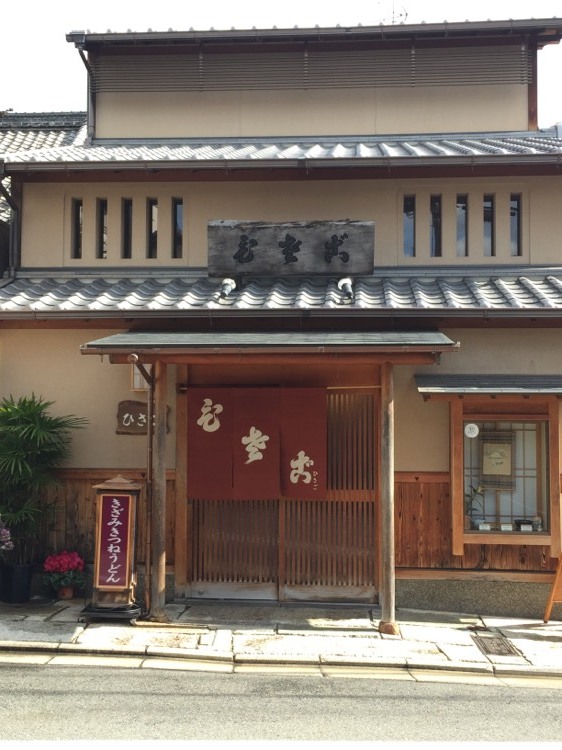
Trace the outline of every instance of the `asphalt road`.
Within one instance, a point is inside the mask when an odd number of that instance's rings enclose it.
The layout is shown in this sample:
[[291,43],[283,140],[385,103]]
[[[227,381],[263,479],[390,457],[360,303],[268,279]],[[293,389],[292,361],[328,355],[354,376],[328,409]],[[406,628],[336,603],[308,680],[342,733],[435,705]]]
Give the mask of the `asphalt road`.
[[395,741],[559,741],[562,736],[561,692],[544,682],[529,681],[530,687],[489,686],[473,683],[427,682],[349,677],[327,677],[299,675],[223,674],[86,667],[39,667],[19,666],[0,666],[1,695],[0,720],[2,740],[149,740],[182,740]]

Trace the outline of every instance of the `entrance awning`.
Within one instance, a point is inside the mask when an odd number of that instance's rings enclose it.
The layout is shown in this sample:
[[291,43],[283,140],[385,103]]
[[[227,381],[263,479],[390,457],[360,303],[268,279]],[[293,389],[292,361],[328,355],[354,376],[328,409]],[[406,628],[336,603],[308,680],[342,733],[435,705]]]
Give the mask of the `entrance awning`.
[[108,355],[112,363],[125,362],[130,355],[136,355],[140,362],[152,362],[158,360],[173,362],[205,358],[209,361],[214,361],[223,356],[231,358],[243,355],[245,360],[252,355],[310,355],[321,358],[366,355],[372,358],[382,354],[387,361],[408,359],[408,355],[418,356],[433,361],[443,352],[456,350],[459,345],[440,332],[259,332],[150,332],[130,331],[113,335],[90,342],[81,346],[81,354]]
[[539,394],[562,395],[562,375],[515,375],[505,374],[483,375],[476,374],[456,375],[419,374],[414,377],[418,391],[426,397],[433,395],[459,394],[490,395],[526,395]]

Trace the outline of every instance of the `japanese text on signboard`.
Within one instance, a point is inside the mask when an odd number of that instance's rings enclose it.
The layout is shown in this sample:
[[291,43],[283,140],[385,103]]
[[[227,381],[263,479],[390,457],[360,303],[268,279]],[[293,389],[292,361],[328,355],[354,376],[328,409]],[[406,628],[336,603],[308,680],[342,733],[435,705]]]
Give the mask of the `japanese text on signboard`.
[[372,272],[374,261],[374,223],[357,221],[305,222],[270,224],[258,222],[213,221],[208,224],[209,275],[248,274],[276,275],[297,274],[355,274]]
[[95,587],[103,589],[124,589],[128,587],[130,582],[131,565],[132,507],[134,500],[130,495],[112,495],[108,494],[100,497],[99,501],[101,505],[99,521],[96,575]]

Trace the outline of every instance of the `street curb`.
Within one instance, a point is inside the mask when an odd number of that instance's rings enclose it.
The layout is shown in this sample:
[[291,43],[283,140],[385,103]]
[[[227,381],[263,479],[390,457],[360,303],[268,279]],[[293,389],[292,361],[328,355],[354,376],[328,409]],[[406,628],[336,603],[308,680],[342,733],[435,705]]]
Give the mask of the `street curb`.
[[143,659],[184,662],[190,662],[194,667],[198,662],[203,670],[205,664],[230,665],[235,670],[237,666],[268,667],[315,667],[364,669],[371,671],[392,669],[415,672],[425,671],[494,676],[498,678],[520,677],[562,679],[562,669],[558,667],[537,667],[530,664],[498,664],[474,662],[442,661],[412,657],[400,657],[362,658],[344,655],[271,654],[241,653],[203,648],[198,650],[152,646],[87,646],[77,643],[49,641],[7,641],[0,641],[0,652],[26,652],[53,656],[57,655],[135,657]]

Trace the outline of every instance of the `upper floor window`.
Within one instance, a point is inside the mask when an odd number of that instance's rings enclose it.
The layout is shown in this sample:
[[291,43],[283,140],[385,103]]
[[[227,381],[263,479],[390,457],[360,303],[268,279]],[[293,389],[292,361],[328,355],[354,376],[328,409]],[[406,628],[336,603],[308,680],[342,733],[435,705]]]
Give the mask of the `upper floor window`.
[[511,194],[510,199],[510,255],[516,257],[522,255],[521,240],[521,194]]
[[121,257],[124,259],[130,259],[132,256],[132,235],[133,203],[132,199],[128,198],[123,198],[121,202]]
[[456,253],[457,257],[464,257],[468,256],[468,195],[464,194],[459,194],[456,198]]
[[407,257],[415,257],[416,243],[415,244],[416,224],[416,195],[405,195],[403,201],[403,239],[404,255]]
[[152,197],[147,200],[147,258],[154,259],[157,257],[157,245],[158,223],[158,201]]
[[82,259],[83,228],[83,200],[74,198],[76,199],[72,199],[71,208],[71,259]]
[[491,257],[495,256],[495,200],[494,196],[490,194],[484,195],[483,204],[484,254],[485,257]]
[[441,195],[432,195],[430,198],[430,253],[431,257],[442,257],[442,202]]
[[182,257],[183,243],[184,216],[183,207],[183,200],[175,197],[172,201],[172,258],[177,259]]
[[102,198],[96,200],[96,259],[107,259],[107,237],[108,205],[107,199],[100,199]]

